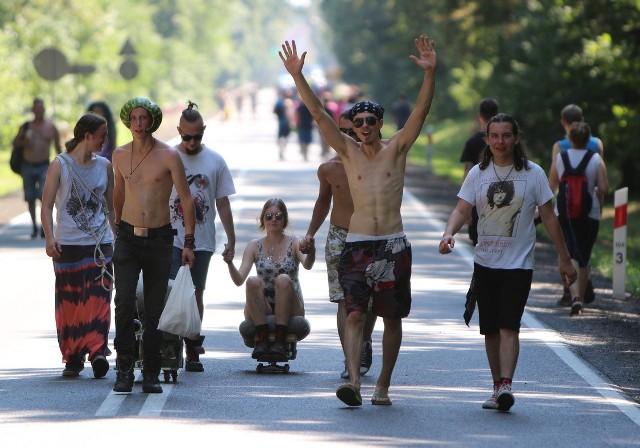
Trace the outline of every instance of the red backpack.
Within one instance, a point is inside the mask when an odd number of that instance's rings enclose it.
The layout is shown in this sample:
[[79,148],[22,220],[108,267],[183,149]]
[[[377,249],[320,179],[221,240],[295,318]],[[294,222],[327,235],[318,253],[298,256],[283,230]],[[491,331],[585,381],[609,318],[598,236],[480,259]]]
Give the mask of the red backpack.
[[567,219],[582,219],[587,217],[591,210],[593,201],[588,185],[588,179],[585,172],[587,166],[591,158],[595,153],[588,149],[579,165],[575,169],[571,166],[567,151],[563,150],[561,156],[564,166],[564,171],[560,180],[559,189],[557,200],[557,206],[559,217]]

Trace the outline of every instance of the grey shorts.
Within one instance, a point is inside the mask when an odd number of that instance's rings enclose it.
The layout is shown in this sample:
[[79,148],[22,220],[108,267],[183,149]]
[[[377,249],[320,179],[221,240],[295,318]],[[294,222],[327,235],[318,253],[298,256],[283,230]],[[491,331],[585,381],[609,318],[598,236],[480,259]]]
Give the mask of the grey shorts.
[[[197,291],[203,291],[205,290],[210,261],[213,253],[208,251],[194,251],[195,260],[194,265],[191,269],[192,280]],[[182,264],[182,249],[173,246],[172,261],[172,265],[170,273],[170,278],[175,280],[179,269]]]
[[339,281],[338,272],[338,268],[340,257],[346,241],[348,230],[334,225],[330,225],[325,246],[325,263],[326,261],[330,301],[336,303],[344,300],[344,293]]

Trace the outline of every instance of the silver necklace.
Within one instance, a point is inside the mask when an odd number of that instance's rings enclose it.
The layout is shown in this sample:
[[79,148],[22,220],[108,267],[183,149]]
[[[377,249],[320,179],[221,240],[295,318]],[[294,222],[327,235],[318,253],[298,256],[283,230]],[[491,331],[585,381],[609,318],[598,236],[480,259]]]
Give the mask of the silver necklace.
[[512,172],[515,166],[515,164],[513,164],[510,170],[507,175],[504,179],[500,179],[499,175],[497,173],[496,166],[494,161],[492,161],[494,171],[495,175],[501,184],[503,184],[507,179]]
[[132,145],[130,164],[130,172],[126,179],[129,182],[133,174],[149,154],[155,145],[155,138],[153,138],[152,143],[152,144],[149,149],[136,166],[137,167],[133,168],[133,142]]

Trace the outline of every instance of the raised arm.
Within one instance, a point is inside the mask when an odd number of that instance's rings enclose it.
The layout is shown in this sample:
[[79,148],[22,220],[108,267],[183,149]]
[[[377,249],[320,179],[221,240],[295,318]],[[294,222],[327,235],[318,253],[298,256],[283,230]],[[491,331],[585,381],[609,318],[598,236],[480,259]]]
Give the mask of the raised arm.
[[327,143],[339,154],[343,156],[347,156],[347,145],[345,135],[340,131],[338,126],[334,120],[326,111],[321,101],[310,87],[302,72],[307,52],[303,52],[299,58],[295,42],[286,41],[282,46],[282,50],[278,53],[286,69],[292,77],[294,81],[300,97],[311,113]]
[[435,43],[426,36],[422,35],[414,41],[420,57],[410,55],[411,60],[415,62],[417,66],[424,70],[424,75],[422,85],[417,100],[416,105],[403,128],[392,137],[398,139],[398,147],[400,151],[409,151],[419,136],[430,109],[435,89],[436,56]]

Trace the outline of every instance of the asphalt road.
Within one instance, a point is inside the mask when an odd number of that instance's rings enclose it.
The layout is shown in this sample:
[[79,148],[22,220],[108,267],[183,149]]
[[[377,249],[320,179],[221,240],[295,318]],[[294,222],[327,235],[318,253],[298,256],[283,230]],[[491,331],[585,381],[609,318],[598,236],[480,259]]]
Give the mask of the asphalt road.
[[[233,443],[238,445],[289,446],[302,443],[306,446],[478,446],[567,447],[640,446],[640,411],[607,377],[583,360],[561,334],[548,329],[529,311],[523,319],[520,360],[514,383],[516,403],[509,414],[480,409],[481,404],[490,394],[490,376],[475,317],[468,329],[460,317],[471,269],[471,251],[462,244],[447,258],[436,253],[448,207],[425,203],[407,190],[403,203],[404,228],[413,246],[413,309],[404,323],[403,343],[390,390],[394,405],[384,408],[368,404],[381,363],[381,321],[374,332],[374,363],[363,382],[363,407],[347,409],[335,396],[343,360],[335,325],[335,306],[328,302],[325,266],[321,255],[312,271],[302,271],[301,279],[311,334],[300,344],[289,374],[256,374],[256,365],[238,332],[244,300],[244,290],[233,285],[219,256],[213,258],[205,298],[204,329],[206,354],[202,356],[205,373],[179,372],[177,384],[165,384],[163,395],[142,395],[139,383],[129,395],[112,394],[113,370],[102,380],[93,379],[89,367],[76,379],[61,378],[62,365],[56,339],[53,309],[53,274],[50,260],[45,256],[42,240],[28,240],[28,216],[22,215],[0,230],[0,252],[3,310],[0,314],[0,435],[13,446],[65,447],[81,442],[96,447],[138,443],[172,445]],[[285,199],[292,219],[291,232],[302,235],[306,230],[317,191],[316,170],[320,148],[312,145],[313,157],[305,164],[292,137],[285,162],[278,162],[274,136],[276,129],[270,110],[273,98],[263,96],[258,116],[209,124],[204,140],[223,155],[232,169],[238,193],[231,202],[236,224],[238,262],[247,240],[257,236],[256,218],[265,199],[276,195]],[[322,254],[327,224],[317,234],[318,253]]]

